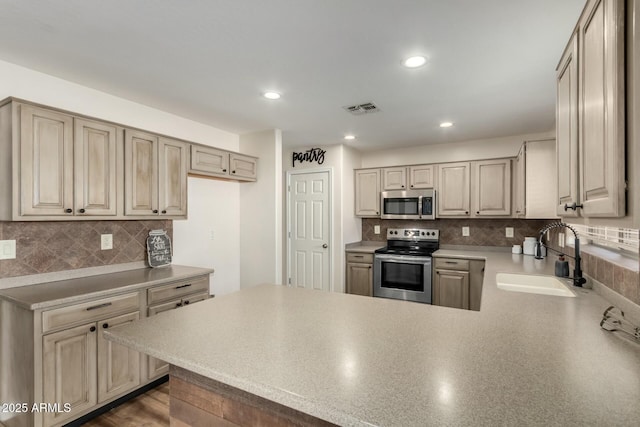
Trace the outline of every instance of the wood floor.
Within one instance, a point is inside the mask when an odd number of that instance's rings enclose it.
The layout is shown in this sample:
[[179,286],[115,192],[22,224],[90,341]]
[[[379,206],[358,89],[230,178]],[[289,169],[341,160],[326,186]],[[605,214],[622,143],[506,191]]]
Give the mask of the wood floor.
[[133,399],[126,402],[104,414],[84,424],[84,426],[95,427],[169,427],[169,382],[165,382],[159,386]]

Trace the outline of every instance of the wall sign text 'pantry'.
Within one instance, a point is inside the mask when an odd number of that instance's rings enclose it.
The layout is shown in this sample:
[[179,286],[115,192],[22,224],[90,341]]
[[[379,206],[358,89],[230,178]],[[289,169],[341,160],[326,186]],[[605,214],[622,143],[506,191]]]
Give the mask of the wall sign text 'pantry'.
[[297,160],[299,163],[308,162],[317,162],[319,165],[323,164],[326,151],[319,148],[313,148],[304,152],[296,153],[298,152],[293,152],[292,157],[292,164],[294,168]]

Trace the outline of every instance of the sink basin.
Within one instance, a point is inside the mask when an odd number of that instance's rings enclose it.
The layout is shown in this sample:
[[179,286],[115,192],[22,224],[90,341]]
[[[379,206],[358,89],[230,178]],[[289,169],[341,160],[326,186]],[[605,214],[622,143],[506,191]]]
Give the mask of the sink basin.
[[554,276],[536,275],[501,273],[496,274],[496,280],[498,288],[509,291],[530,293],[568,297],[575,297],[576,295],[561,280]]

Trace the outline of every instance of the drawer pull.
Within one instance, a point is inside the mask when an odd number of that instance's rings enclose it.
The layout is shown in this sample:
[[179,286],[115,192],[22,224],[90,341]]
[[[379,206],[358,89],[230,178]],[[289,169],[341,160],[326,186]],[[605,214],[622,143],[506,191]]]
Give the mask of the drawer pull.
[[86,311],[89,311],[106,307],[110,306],[113,304],[110,302],[106,302],[108,303],[105,303],[93,306],[86,308]]
[[363,258],[363,256],[361,255],[352,255],[353,257],[358,258]]
[[445,261],[446,264],[458,264],[458,262],[456,261]]
[[180,285],[175,287],[175,289],[179,289],[189,287],[192,285],[190,284],[186,284],[184,285]]

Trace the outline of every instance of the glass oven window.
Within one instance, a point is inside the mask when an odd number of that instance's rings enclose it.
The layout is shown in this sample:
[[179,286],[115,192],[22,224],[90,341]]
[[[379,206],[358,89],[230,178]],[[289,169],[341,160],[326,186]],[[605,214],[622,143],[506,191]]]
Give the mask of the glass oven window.
[[418,197],[409,197],[407,198],[385,198],[384,201],[383,212],[387,215],[419,215],[418,206]]
[[424,292],[424,265],[422,264],[395,262],[383,262],[381,264],[381,287],[385,288],[406,290],[418,292]]

